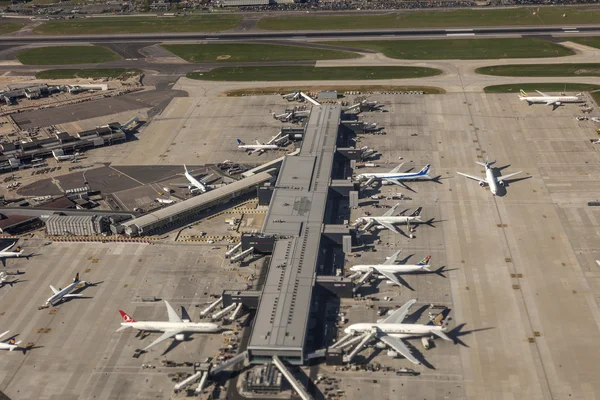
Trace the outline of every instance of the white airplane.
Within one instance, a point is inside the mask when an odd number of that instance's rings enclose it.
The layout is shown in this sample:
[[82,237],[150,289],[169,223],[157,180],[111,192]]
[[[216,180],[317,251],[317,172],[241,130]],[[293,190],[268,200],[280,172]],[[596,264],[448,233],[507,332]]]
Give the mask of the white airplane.
[[202,322],[192,322],[188,319],[181,319],[171,305],[165,300],[165,304],[167,309],[169,321],[137,321],[121,310],[118,310],[123,319],[122,326],[116,331],[118,332],[131,327],[139,330],[143,332],[163,332],[163,334],[153,342],[141,351],[145,351],[159,343],[170,338],[174,338],[178,341],[184,341],[187,333],[213,333],[222,330],[217,324]]
[[12,287],[14,284],[19,282],[19,279],[9,281],[8,278],[9,273],[8,275],[6,272],[2,271],[0,273],[0,287],[4,287],[5,285],[9,285]]
[[526,101],[530,105],[538,103],[539,104],[543,103],[547,106],[551,106],[551,105],[555,108],[559,106],[564,103],[576,103],[583,102],[583,100],[576,96],[551,96],[536,90],[536,92],[541,96],[528,96],[526,92],[522,89],[520,90],[519,101]]
[[268,150],[274,150],[279,148],[279,146],[271,143],[277,138],[275,137],[265,144],[261,144],[257,139],[256,144],[252,145],[253,144],[246,144],[237,138],[238,148],[242,149],[246,151],[250,154],[258,153],[261,154]]
[[76,289],[77,286],[81,284],[87,287],[88,283],[79,279],[79,273],[77,273],[71,284],[62,289],[57,289],[50,284],[50,288],[54,294],[49,298],[48,298],[44,306],[39,308],[46,308],[57,304],[66,299],[78,297],[82,297],[82,294],[71,294],[71,292]]
[[367,180],[364,186],[369,186],[375,181],[381,181],[385,184],[394,184],[399,185],[407,189],[410,189],[403,183],[404,181],[419,180],[432,180],[433,178],[428,175],[430,168],[430,164],[427,164],[423,169],[418,172],[408,172],[402,173],[398,172],[404,164],[403,163],[386,173],[364,173],[356,176],[356,180],[359,181]]
[[208,191],[208,187],[205,182],[213,174],[210,174],[199,180],[190,174],[188,170],[186,165],[183,166],[185,171],[183,175],[185,176],[189,183],[187,184],[173,184],[174,186],[181,187],[187,187],[191,193],[205,193]]
[[386,228],[396,233],[403,233],[394,224],[407,224],[408,227],[411,222],[421,222],[421,215],[422,207],[418,207],[411,215],[403,215],[407,210],[403,211],[400,215],[394,216],[392,215],[400,203],[399,202],[381,216],[369,216],[359,217],[356,222],[355,226],[366,224],[362,229],[357,232],[364,233],[374,226],[377,225],[383,227],[379,229]]
[[432,323],[427,325],[419,324],[405,324],[401,322],[406,318],[410,308],[417,301],[413,299],[409,301],[401,307],[385,318],[375,323],[359,323],[348,326],[343,332],[354,335],[358,334],[366,336],[372,335],[377,340],[382,342],[414,364],[422,364],[412,355],[408,346],[404,343],[402,339],[435,335],[447,341],[453,341],[450,337],[446,335],[447,325],[445,320],[440,327]]
[[[414,265],[402,264],[396,264],[397,259],[402,250],[398,250],[382,264],[368,265],[357,265],[350,267],[350,271],[371,274],[376,273],[399,286],[405,286],[412,290],[414,290],[405,280],[397,276],[397,274],[403,274],[423,272],[434,272],[430,270],[429,262],[432,256],[427,256],[418,263]],[[443,267],[435,272],[441,274]]]
[[489,186],[490,190],[493,195],[496,195],[498,191],[498,186],[504,186],[506,181],[509,181],[511,177],[512,177],[523,172],[519,171],[511,174],[505,175],[498,177],[495,176],[491,167],[497,161],[483,163],[481,162],[475,162],[478,164],[485,167],[486,176],[482,178],[477,177],[459,172],[457,173],[470,179],[478,181],[481,187]]
[[[10,338],[7,342],[3,342],[5,341],[0,342],[0,350],[7,350],[12,351],[19,348],[19,346],[18,346],[21,342],[22,341],[17,342],[16,343],[14,338]],[[0,337],[2,337],[9,333],[11,331],[4,331],[6,332],[0,334]]]
[[15,251],[8,251],[18,242],[16,241],[10,245],[0,251],[0,260],[5,268],[6,266],[6,259],[9,258],[18,258],[23,255],[23,250],[19,247],[16,248]]

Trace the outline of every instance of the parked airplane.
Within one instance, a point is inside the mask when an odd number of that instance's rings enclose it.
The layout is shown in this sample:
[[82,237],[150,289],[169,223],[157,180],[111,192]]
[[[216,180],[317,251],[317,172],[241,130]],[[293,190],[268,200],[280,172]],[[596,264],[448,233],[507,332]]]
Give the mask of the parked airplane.
[[265,144],[261,144],[257,139],[256,144],[252,145],[253,144],[246,144],[237,138],[238,148],[242,149],[246,151],[250,154],[259,153],[259,155],[268,150],[274,150],[279,148],[279,146],[271,143],[275,140],[275,137]]
[[519,171],[511,174],[505,175],[498,177],[495,176],[491,167],[497,161],[483,163],[477,161],[476,163],[480,165],[485,167],[485,171],[486,175],[484,178],[480,178],[459,172],[457,172],[458,174],[474,180],[479,181],[479,185],[482,187],[489,186],[490,190],[493,195],[496,195],[498,190],[498,186],[504,186],[506,182],[510,180],[510,178],[523,172]]
[[402,186],[405,188],[410,189],[403,183],[404,181],[419,180],[432,180],[432,177],[428,175],[430,168],[430,164],[428,164],[418,172],[408,172],[402,173],[398,172],[404,164],[403,163],[386,173],[364,173],[356,176],[356,180],[359,181],[367,180],[364,186],[369,186],[375,181],[381,181],[385,184],[394,184]]
[[530,105],[538,103],[543,103],[547,106],[553,105],[554,109],[564,103],[579,103],[584,101],[576,96],[551,96],[536,90],[536,92],[541,96],[528,96],[526,92],[521,89],[520,91],[519,100],[526,101]]
[[88,283],[79,279],[79,273],[77,273],[71,284],[62,289],[57,289],[50,284],[50,288],[54,294],[49,298],[48,298],[44,306],[40,307],[40,309],[49,307],[59,303],[66,299],[78,297],[82,297],[82,294],[71,294],[71,292],[76,289],[77,286],[81,284],[88,287]]
[[403,211],[400,215],[394,216],[392,215],[400,203],[398,203],[381,216],[369,216],[359,217],[356,222],[356,226],[366,224],[358,233],[364,233],[369,230],[373,226],[378,225],[397,233],[403,233],[394,224],[407,224],[408,227],[412,221],[419,222],[421,221],[421,215],[422,207],[418,207],[411,215],[403,215],[407,210]]
[[197,179],[189,173],[186,165],[183,166],[185,171],[183,175],[185,176],[189,183],[187,184],[171,184],[178,187],[187,187],[191,193],[206,193],[208,190],[208,186],[206,185],[206,181],[212,174],[207,175],[200,180]]
[[[7,350],[12,351],[19,348],[19,346],[18,346],[21,342],[22,341],[17,342],[16,343],[14,338],[10,338],[7,342],[1,341],[0,344],[0,350]],[[11,331],[4,331],[6,332],[0,334],[0,337],[2,337],[9,333]]]
[[9,258],[17,258],[23,255],[23,250],[19,247],[16,248],[15,251],[8,251],[18,242],[16,241],[10,245],[0,251],[0,260],[5,268],[6,266],[6,259]]
[[355,335],[357,334],[362,335],[366,338],[370,336],[388,346],[394,351],[400,354],[414,364],[421,364],[412,354],[408,346],[404,343],[402,339],[435,335],[447,341],[453,341],[450,337],[446,335],[447,325],[445,320],[440,327],[432,323],[424,325],[422,324],[404,324],[402,322],[406,317],[412,305],[416,303],[414,299],[409,301],[401,307],[385,318],[375,323],[359,323],[350,325],[345,329],[345,333]]
[[405,286],[412,290],[414,290],[406,281],[396,274],[406,274],[424,272],[434,272],[441,275],[444,267],[442,267],[435,271],[431,271],[429,267],[429,262],[432,256],[427,256],[415,265],[401,264],[396,264],[397,259],[402,250],[398,250],[382,264],[368,265],[357,265],[350,267],[350,271],[371,274],[375,273],[392,282],[399,286]]
[[216,324],[203,322],[192,322],[188,319],[181,319],[171,305],[165,300],[165,304],[167,309],[169,320],[168,322],[160,321],[137,321],[121,310],[118,310],[123,319],[122,325],[116,332],[124,330],[130,327],[137,329],[143,332],[163,332],[163,334],[153,342],[141,350],[144,351],[169,338],[174,338],[178,341],[184,341],[187,333],[212,333],[220,331],[221,328]]
[[17,279],[9,281],[8,279],[8,275],[10,275],[3,271],[1,271],[0,274],[0,287],[4,287],[5,285],[9,285],[12,287],[14,284],[19,282],[19,279]]

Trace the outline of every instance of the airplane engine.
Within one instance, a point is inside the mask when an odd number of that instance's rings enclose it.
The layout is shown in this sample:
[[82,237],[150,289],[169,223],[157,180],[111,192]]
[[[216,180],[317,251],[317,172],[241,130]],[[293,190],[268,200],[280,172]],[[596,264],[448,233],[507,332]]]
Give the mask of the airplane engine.
[[503,187],[504,185],[505,187],[505,183],[502,181],[498,181],[498,184]]
[[479,184],[482,188],[483,187],[486,185],[485,182],[480,181]]
[[386,347],[387,346],[383,343],[378,341],[375,345],[375,347],[379,348],[380,349],[385,349]]
[[176,336],[175,334],[175,339],[179,341],[184,341],[185,339],[185,335],[183,334],[177,334]]
[[382,185],[388,186],[386,185],[392,185],[393,183],[388,181],[384,181],[386,180],[382,181]]
[[398,353],[394,351],[390,350],[387,351],[387,356],[391,357],[392,358],[396,358],[398,357]]
[[555,104],[556,106],[560,106],[561,104],[561,102],[556,102]]
[[426,337],[422,337],[421,340],[423,346],[426,350],[430,348],[429,338]]
[[378,225],[377,224],[376,229],[381,230],[385,229],[386,228],[382,225]]

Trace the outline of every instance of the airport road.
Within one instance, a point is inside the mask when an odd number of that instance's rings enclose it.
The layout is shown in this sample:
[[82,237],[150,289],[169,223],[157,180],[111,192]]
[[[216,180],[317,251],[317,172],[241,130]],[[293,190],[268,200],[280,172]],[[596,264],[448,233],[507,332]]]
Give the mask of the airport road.
[[53,43],[118,42],[122,43],[143,42],[156,42],[216,40],[244,41],[255,40],[282,39],[292,39],[303,40],[307,39],[366,38],[377,38],[394,36],[400,38],[453,37],[461,35],[487,36],[510,35],[548,35],[573,34],[565,31],[591,35],[600,32],[600,25],[559,25],[561,26],[500,27],[432,29],[385,29],[334,31],[296,31],[288,32],[266,31],[233,32],[227,33],[159,33],[108,35],[80,35],[46,36],[39,35],[7,36],[0,37],[0,44],[30,44]]

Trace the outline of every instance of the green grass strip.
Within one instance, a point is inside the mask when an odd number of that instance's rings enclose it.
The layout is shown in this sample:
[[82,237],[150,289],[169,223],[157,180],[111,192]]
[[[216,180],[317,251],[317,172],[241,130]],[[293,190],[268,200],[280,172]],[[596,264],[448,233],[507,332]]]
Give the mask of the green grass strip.
[[544,40],[535,38],[505,38],[501,39],[454,39],[432,40],[386,40],[364,41],[346,41],[326,42],[328,44],[353,48],[374,50],[382,53],[388,57],[398,59],[432,60],[449,59],[484,59],[525,58],[560,57],[576,54],[570,49]]
[[367,80],[420,78],[438,75],[441,71],[433,68],[417,67],[352,67],[322,68],[299,66],[288,66],[280,67],[221,67],[205,72],[193,72],[186,75],[192,79],[219,81],[286,81],[291,80],[295,81],[310,80]]
[[121,57],[108,48],[100,46],[54,46],[52,47],[43,47],[27,49],[22,51],[17,54],[17,58],[22,64],[29,65],[64,65],[73,64],[100,63],[119,60]]

